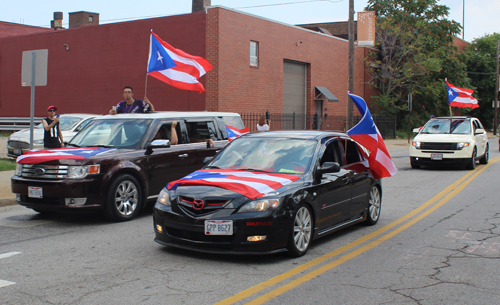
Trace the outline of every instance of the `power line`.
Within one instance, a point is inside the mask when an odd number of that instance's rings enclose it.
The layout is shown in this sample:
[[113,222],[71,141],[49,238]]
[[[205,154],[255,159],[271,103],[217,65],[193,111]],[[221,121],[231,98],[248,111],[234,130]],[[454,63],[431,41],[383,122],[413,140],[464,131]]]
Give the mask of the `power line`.
[[274,6],[285,5],[296,4],[312,2],[324,1],[328,2],[333,3],[343,2],[343,0],[332,1],[330,0],[308,0],[308,1],[290,2],[286,3],[272,4],[264,5],[260,5],[244,7],[236,7],[236,9],[245,9],[250,8],[265,7]]

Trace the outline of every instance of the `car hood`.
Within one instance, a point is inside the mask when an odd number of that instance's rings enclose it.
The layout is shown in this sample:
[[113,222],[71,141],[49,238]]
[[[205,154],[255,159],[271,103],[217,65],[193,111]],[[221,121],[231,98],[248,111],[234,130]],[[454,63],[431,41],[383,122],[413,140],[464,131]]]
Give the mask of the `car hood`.
[[414,141],[425,142],[446,142],[444,143],[450,142],[448,143],[457,142],[465,142],[470,140],[471,136],[472,135],[464,134],[419,134],[412,140]]
[[120,149],[96,147],[83,147],[79,148],[75,147],[63,148],[44,150],[32,150],[18,157],[16,162],[22,164],[38,164],[50,162],[52,164],[79,165],[77,164],[95,163],[89,160],[98,160],[106,158],[107,159],[112,158],[118,155],[122,156],[128,151],[135,151],[130,149]]
[[236,208],[251,199],[255,199],[276,198],[288,194],[291,190],[301,186],[304,184],[304,180],[300,177],[299,179],[277,188],[273,189],[259,197],[248,196],[244,195],[247,194],[245,190],[241,190],[230,183],[221,183],[220,186],[192,185],[182,185],[178,187],[175,192],[178,200],[183,200],[186,202],[194,201],[196,199],[200,199],[204,201],[208,204],[220,202],[228,203],[227,208]]

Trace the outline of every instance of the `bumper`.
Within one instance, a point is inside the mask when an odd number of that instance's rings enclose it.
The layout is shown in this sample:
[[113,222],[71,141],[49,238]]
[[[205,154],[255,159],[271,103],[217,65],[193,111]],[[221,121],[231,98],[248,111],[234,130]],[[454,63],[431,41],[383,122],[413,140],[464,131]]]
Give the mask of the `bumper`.
[[[16,194],[16,200],[18,204],[37,210],[61,212],[72,211],[77,211],[94,210],[103,208],[105,203],[105,195],[103,192],[104,189],[101,184],[101,177],[94,177],[91,179],[69,180],[38,180],[14,176],[11,180],[11,187],[12,193]],[[29,197],[28,187],[42,187],[42,198],[35,198]],[[86,198],[84,205],[67,204],[65,198]]]
[[[21,148],[15,148],[8,145],[7,146],[7,156],[12,158],[16,158],[21,155],[25,153],[31,149],[28,148],[25,149]],[[33,149],[43,149],[43,146],[39,146],[35,145],[34,144]]]
[[[231,215],[226,210],[210,215],[210,220],[233,220],[233,235],[205,235],[204,228],[204,219],[195,219],[191,217],[175,213],[169,208],[157,203],[154,209],[153,216],[155,232],[155,241],[160,244],[200,252],[222,254],[235,254],[242,255],[257,254],[261,255],[277,253],[286,251],[287,240],[290,233],[288,229],[292,227],[292,219],[286,216],[276,216],[269,214],[251,217],[254,213]],[[266,239],[262,241],[253,242],[247,241],[248,236],[265,235]],[[157,229],[161,227],[161,232]]]
[[472,146],[459,150],[442,151],[424,150],[417,149],[412,146],[410,146],[409,154],[411,159],[414,164],[421,165],[467,165],[470,161],[472,156],[473,150]]

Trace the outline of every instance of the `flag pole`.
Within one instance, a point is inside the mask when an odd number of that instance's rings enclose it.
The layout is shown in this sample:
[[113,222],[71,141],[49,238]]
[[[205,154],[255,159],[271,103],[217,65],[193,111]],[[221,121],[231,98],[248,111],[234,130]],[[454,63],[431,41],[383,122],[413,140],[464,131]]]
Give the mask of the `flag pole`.
[[146,74],[145,88],[145,92],[144,96],[147,97],[147,88],[148,74]]

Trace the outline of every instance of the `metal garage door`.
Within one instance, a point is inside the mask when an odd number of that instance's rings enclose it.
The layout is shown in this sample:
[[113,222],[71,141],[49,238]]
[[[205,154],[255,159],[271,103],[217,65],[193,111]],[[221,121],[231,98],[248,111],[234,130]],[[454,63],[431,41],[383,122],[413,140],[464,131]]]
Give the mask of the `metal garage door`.
[[284,70],[283,83],[283,114],[290,114],[295,113],[295,120],[294,125],[286,123],[287,126],[282,126],[286,129],[292,129],[295,125],[295,129],[305,129],[306,95],[306,64],[284,61],[283,70]]

